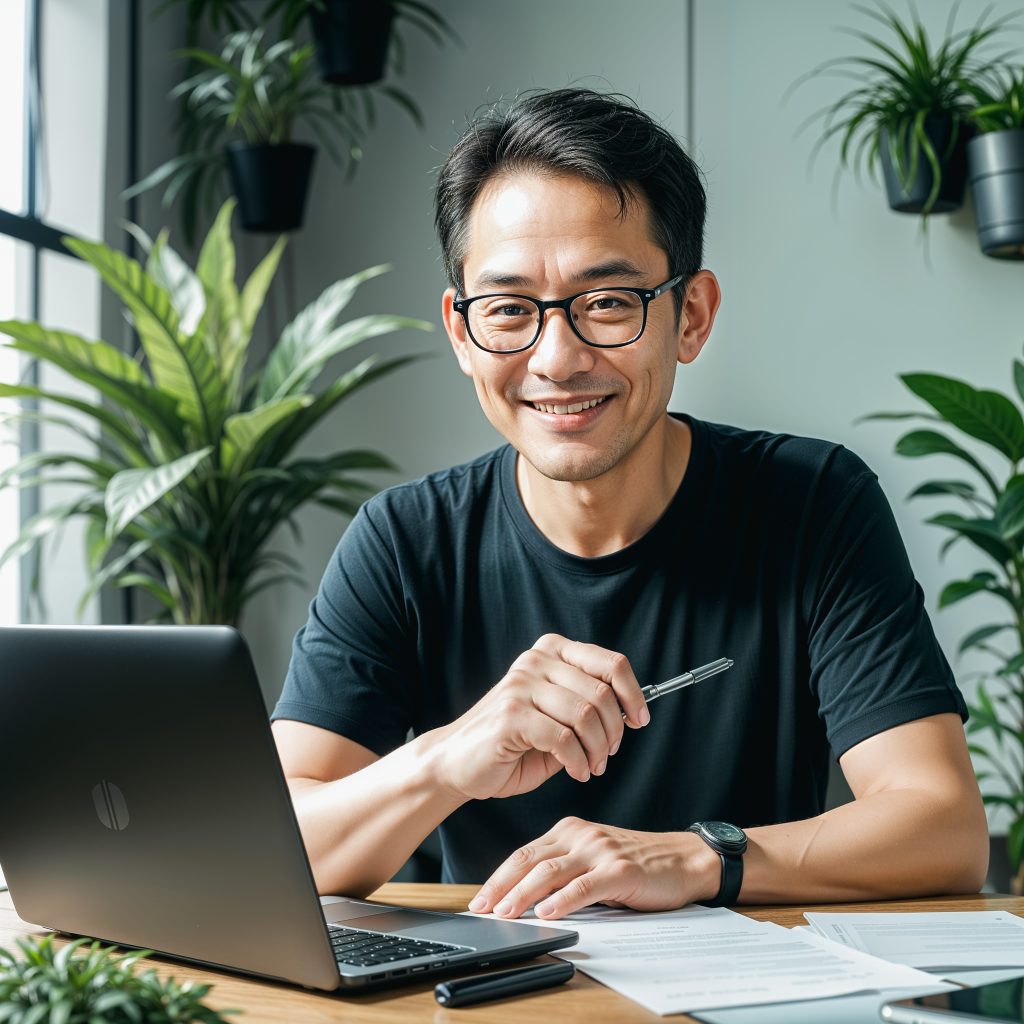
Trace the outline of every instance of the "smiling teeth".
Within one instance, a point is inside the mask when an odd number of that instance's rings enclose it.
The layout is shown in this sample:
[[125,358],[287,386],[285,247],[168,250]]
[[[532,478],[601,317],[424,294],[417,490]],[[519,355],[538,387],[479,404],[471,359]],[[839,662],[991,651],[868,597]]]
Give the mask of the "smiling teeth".
[[605,400],[603,397],[598,399],[590,400],[584,402],[567,405],[555,405],[536,403],[532,403],[537,410],[547,413],[561,415],[578,413],[596,406]]

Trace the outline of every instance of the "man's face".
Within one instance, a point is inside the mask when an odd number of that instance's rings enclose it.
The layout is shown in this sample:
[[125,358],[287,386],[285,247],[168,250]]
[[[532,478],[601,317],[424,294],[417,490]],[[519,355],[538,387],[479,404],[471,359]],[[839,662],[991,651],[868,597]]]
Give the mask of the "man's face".
[[[452,309],[453,289],[444,298],[444,319],[463,372],[473,379],[481,406],[492,424],[538,472],[555,481],[591,481],[631,458],[641,458],[652,429],[664,430],[676,363],[682,356],[682,333],[685,321],[677,323],[674,301],[668,292],[650,303],[646,328],[639,341],[622,348],[601,349],[586,345],[573,333],[562,310],[548,310],[541,336],[529,350],[513,354],[494,354],[480,350],[470,340],[462,317]],[[507,291],[542,299],[560,299],[587,289],[608,286],[653,288],[671,278],[677,269],[669,266],[665,252],[652,241],[646,200],[636,199],[621,217],[615,193],[573,176],[553,176],[525,172],[497,177],[480,194],[471,213],[464,266],[465,296]],[[549,412],[540,406],[571,407],[596,400],[598,405],[576,412]]]

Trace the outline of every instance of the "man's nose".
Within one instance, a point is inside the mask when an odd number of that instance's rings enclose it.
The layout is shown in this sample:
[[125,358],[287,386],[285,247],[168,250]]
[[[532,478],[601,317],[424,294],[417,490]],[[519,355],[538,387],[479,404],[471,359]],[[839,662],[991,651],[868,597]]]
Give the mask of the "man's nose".
[[589,371],[593,368],[596,356],[595,350],[581,341],[572,329],[568,321],[569,312],[561,309],[549,309],[545,313],[541,334],[530,351],[528,369],[532,374],[554,380],[565,380],[577,373]]

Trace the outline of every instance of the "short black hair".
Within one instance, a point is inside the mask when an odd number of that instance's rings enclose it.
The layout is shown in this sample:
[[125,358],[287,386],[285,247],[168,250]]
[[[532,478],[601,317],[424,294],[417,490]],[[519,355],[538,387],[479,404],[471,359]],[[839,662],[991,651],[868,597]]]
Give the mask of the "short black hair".
[[575,88],[525,93],[508,104],[496,103],[472,120],[441,168],[435,194],[435,221],[449,284],[462,291],[467,226],[474,202],[486,183],[497,174],[531,170],[572,174],[615,191],[623,216],[639,192],[649,205],[655,242],[668,254],[670,273],[684,276],[674,292],[678,312],[687,284],[702,266],[706,196],[699,169],[674,136],[625,96]]

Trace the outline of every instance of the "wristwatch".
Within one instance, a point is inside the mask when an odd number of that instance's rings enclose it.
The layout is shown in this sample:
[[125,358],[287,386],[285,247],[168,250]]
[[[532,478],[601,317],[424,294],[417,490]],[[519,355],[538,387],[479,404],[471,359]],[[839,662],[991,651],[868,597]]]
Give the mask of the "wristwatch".
[[747,848],[748,843],[746,835],[743,830],[732,824],[720,821],[699,821],[692,824],[687,830],[698,834],[720,856],[722,865],[722,876],[719,891],[713,899],[700,901],[704,906],[715,907],[732,906],[737,902],[743,880],[743,855]]

